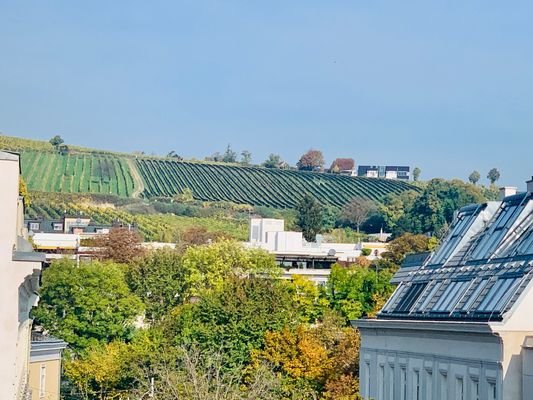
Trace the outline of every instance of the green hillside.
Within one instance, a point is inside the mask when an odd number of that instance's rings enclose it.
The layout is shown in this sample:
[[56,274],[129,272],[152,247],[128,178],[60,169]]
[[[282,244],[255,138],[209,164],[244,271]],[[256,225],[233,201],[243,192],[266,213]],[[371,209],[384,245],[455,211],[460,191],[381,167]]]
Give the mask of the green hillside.
[[23,176],[27,183],[29,190],[43,192],[109,194],[124,197],[172,197],[190,190],[195,200],[215,202],[220,201],[278,208],[293,208],[306,193],[312,195],[325,205],[341,207],[353,198],[362,198],[380,202],[386,195],[416,188],[408,183],[401,181],[343,176],[334,174],[316,173],[240,166],[235,164],[177,161],[166,158],[151,158],[130,154],[88,149],[68,145],[68,154],[59,154],[48,142],[25,139],[0,135],[0,148],[20,152]]
[[109,155],[102,155],[83,153],[78,154],[62,155],[56,153],[41,151],[22,151],[21,156],[21,164],[23,176],[30,191],[77,193],[111,194],[126,197],[132,196],[134,189],[134,183],[128,163],[125,158]]
[[158,196],[165,197],[181,193],[186,189],[190,189],[195,199],[210,201],[226,201],[279,208],[292,208],[307,193],[315,197],[323,204],[340,207],[354,198],[363,198],[379,201],[388,194],[400,192],[414,188],[410,184],[400,181],[369,178],[360,178],[329,174],[294,171],[209,163],[184,162],[167,160],[139,159],[135,162],[145,185],[144,197]]

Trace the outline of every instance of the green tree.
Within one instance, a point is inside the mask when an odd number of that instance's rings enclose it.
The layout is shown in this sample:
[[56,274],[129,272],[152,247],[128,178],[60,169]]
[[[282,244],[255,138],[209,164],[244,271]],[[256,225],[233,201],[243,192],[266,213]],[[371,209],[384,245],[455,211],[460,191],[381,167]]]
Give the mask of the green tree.
[[262,165],[266,168],[277,169],[281,168],[281,166],[283,162],[280,156],[276,154],[271,153],[268,158],[264,161]]
[[435,244],[434,240],[423,234],[418,234],[406,233],[387,243],[387,251],[382,254],[384,258],[389,260],[398,265],[402,263],[406,255],[410,254],[423,252],[431,250],[434,248]]
[[297,214],[296,225],[302,230],[304,238],[308,241],[311,242],[315,241],[317,234],[321,232],[323,220],[323,208],[317,200],[306,193],[296,207]]
[[209,245],[191,246],[185,252],[182,260],[185,271],[184,282],[187,288],[187,296],[197,296],[202,294],[205,290],[214,289],[218,289],[223,286],[225,279],[232,276],[244,276],[260,274],[261,275],[276,276],[279,272],[279,267],[276,265],[274,257],[265,251],[257,249],[245,249],[241,244],[226,240],[222,240]]
[[453,219],[455,211],[466,205],[485,201],[481,188],[465,183],[460,180],[454,180],[448,181],[441,179],[432,179],[413,203],[412,207],[399,218],[393,231],[394,235],[398,236],[405,232],[418,233],[427,233],[434,234],[443,228],[446,224],[450,224]]
[[421,169],[419,167],[415,167],[413,171],[413,180],[416,182],[418,182],[421,174]]
[[480,179],[480,177],[481,177],[479,172],[475,170],[469,175],[468,180],[475,186]]
[[141,300],[130,292],[125,280],[123,269],[119,264],[98,262],[83,263],[78,267],[75,263],[68,260],[62,260],[55,262],[43,272],[39,306],[33,311],[33,315],[37,322],[45,327],[51,334],[64,340],[75,350],[84,349],[93,344],[100,342],[104,343],[127,338],[132,334],[134,320],[141,315],[143,308]]
[[322,152],[314,149],[311,149],[304,153],[301,157],[297,164],[297,168],[300,170],[311,171],[317,171],[322,170],[324,163],[324,158]]
[[59,146],[64,143],[64,140],[60,137],[62,136],[57,135],[53,137],[49,140],[49,143],[56,149],[58,149]]
[[413,190],[409,190],[396,194],[389,194],[384,198],[382,203],[379,207],[379,213],[382,215],[386,225],[386,228],[389,232],[394,230],[398,222],[412,207],[415,201],[420,195],[419,193]]
[[331,206],[324,206],[322,214],[322,231],[328,232],[335,228],[337,222],[340,216],[340,212],[339,212],[338,208]]
[[193,345],[204,351],[219,350],[223,356],[225,367],[231,369],[237,368],[250,360],[250,350],[259,348],[263,345],[265,332],[279,330],[286,326],[295,325],[299,319],[297,305],[293,301],[293,295],[291,287],[283,280],[267,279],[260,277],[243,278],[238,276],[227,276],[219,288],[203,292],[197,302],[183,305],[175,311],[173,317],[168,320],[167,330],[171,336],[175,336],[175,343]]
[[347,321],[356,319],[371,314],[375,309],[379,298],[386,298],[392,294],[393,288],[389,282],[392,277],[392,272],[388,269],[375,270],[371,267],[365,267],[358,265],[346,268],[337,265],[333,265],[326,287],[326,296],[333,309],[337,310]]
[[487,177],[487,179],[489,179],[491,185],[494,185],[496,181],[498,181],[500,178],[500,173],[497,168],[493,168],[488,172]]
[[237,160],[237,153],[234,151],[232,149],[230,144],[228,144],[226,149],[222,157],[222,161],[228,163],[235,163]]
[[251,152],[250,152],[247,150],[243,150],[241,153],[241,164],[247,166],[251,164],[252,156]]
[[170,309],[183,302],[183,299],[186,292],[185,270],[182,264],[182,255],[177,251],[172,249],[164,248],[158,250],[154,250],[148,253],[142,258],[138,259],[128,267],[126,274],[126,280],[131,289],[144,303],[147,318],[153,322],[165,317]]

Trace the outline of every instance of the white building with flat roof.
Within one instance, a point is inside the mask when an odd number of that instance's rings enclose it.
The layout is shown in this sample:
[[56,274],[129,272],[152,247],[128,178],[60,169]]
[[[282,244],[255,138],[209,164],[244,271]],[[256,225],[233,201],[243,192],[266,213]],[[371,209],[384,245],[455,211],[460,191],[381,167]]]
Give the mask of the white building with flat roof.
[[30,344],[32,322],[29,316],[30,309],[37,304],[38,297],[37,292],[39,285],[40,270],[44,258],[43,254],[34,253],[31,245],[26,239],[26,234],[23,222],[23,215],[24,207],[23,200],[19,195],[19,177],[20,173],[19,158],[17,154],[0,151],[0,180],[2,187],[0,194],[0,258],[0,302],[2,309],[0,313],[0,395],[1,399],[27,399],[30,393],[28,382]]
[[260,248],[274,254],[278,263],[284,270],[283,277],[289,279],[294,275],[303,275],[318,283],[325,283],[329,276],[332,264],[339,262],[348,264],[353,263],[360,257],[363,248],[368,248],[371,252],[368,258],[377,258],[386,249],[386,245],[380,242],[372,243],[329,243],[322,241],[320,236],[316,243],[310,243],[304,240],[302,232],[284,231],[284,220],[278,219],[251,218],[250,223],[250,234],[249,241],[245,245],[249,247]]
[[365,319],[352,322],[361,332],[360,369],[360,387],[363,398],[381,400],[533,400],[533,179],[527,183],[527,192],[518,194],[507,188],[503,191],[505,197],[499,202],[492,202],[464,207],[458,212],[447,236],[436,252],[409,256],[392,280],[398,287],[375,319]]

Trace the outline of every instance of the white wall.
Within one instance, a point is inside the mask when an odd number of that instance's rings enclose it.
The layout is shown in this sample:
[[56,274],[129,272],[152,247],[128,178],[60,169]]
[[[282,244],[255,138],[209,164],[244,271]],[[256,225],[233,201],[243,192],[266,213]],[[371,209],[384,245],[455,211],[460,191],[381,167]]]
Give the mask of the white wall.
[[284,220],[277,219],[257,218],[252,218],[250,221],[249,243],[267,243],[267,232],[284,232]]
[[27,381],[27,376],[29,353],[29,340],[31,325],[28,314],[29,310],[37,299],[34,291],[41,264],[37,262],[19,262],[13,261],[13,252],[16,246],[17,233],[21,231],[22,227],[17,225],[19,213],[18,189],[19,175],[19,157],[0,152],[0,180],[2,187],[0,194],[0,255],[0,303],[2,308],[0,314],[0,393],[2,399],[18,399],[21,391]]

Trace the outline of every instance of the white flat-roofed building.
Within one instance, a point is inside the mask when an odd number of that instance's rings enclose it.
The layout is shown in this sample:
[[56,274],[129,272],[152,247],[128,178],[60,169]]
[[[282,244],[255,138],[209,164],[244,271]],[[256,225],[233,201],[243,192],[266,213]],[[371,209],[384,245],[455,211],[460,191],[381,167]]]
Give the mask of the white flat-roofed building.
[[379,257],[382,252],[386,250],[386,245],[380,242],[370,243],[325,243],[319,235],[316,243],[310,243],[304,240],[302,232],[284,231],[284,220],[252,218],[250,222],[250,241],[244,244],[248,247],[260,248],[274,254],[279,265],[284,268],[283,277],[289,279],[294,275],[303,275],[316,282],[321,284],[326,282],[329,276],[332,264],[339,262],[347,264],[354,263],[361,254],[363,248],[369,248],[371,253],[367,258],[372,259]]
[[464,207],[458,212],[447,236],[435,253],[408,256],[393,280],[398,287],[376,318],[359,320],[352,323],[361,331],[360,372],[361,395],[366,399],[389,400],[533,400],[533,179],[528,182],[527,192],[518,194],[506,189],[503,194],[507,196],[500,201]]

